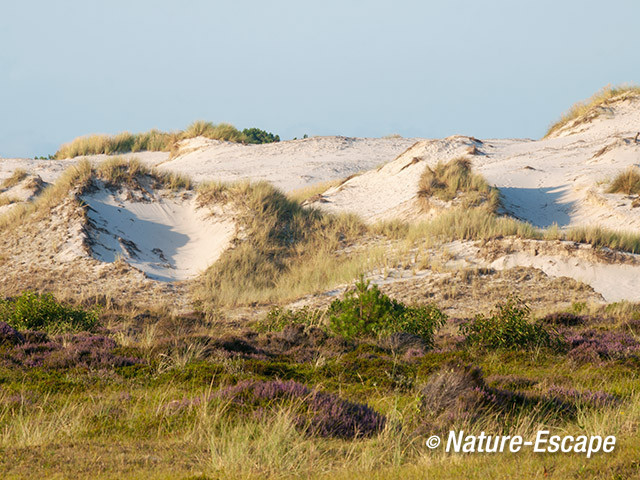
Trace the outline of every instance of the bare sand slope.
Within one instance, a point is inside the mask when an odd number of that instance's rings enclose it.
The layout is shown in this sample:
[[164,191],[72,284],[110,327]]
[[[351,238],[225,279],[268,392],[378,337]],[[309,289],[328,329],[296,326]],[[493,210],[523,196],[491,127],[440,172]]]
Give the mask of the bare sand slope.
[[165,281],[185,280],[195,276],[216,261],[228,247],[235,233],[235,223],[229,218],[211,218],[210,212],[197,206],[193,193],[173,194],[169,192],[155,192],[143,198],[132,198],[131,193],[101,188],[81,198],[88,206],[87,216],[89,220],[88,243],[94,258],[106,262],[112,262],[121,259],[142,271],[150,278]]
[[258,145],[243,145],[235,143],[212,140],[201,137],[183,141],[178,157],[159,164],[159,168],[180,172],[188,175],[198,182],[208,180],[235,181],[239,179],[266,180],[285,191],[290,191],[317,183],[344,178],[359,172],[371,169],[390,161],[417,141],[416,139],[396,138],[354,138],[338,137],[314,137],[306,139]]
[[470,137],[454,136],[441,140],[425,140],[416,143],[395,160],[379,168],[356,176],[335,187],[328,189],[313,204],[333,213],[344,212],[355,212],[365,220],[371,222],[388,219],[411,219],[421,217],[416,203],[419,179],[427,164],[434,164],[447,161],[467,154],[475,148],[477,141]]
[[583,225],[599,225],[611,229],[636,231],[640,226],[640,209],[632,207],[632,200],[622,195],[605,193],[608,183],[618,174],[630,166],[640,164],[640,142],[635,142],[635,134],[640,131],[640,97],[611,104],[604,113],[588,122],[563,129],[554,137],[536,141],[517,139],[479,141],[469,137],[454,136],[440,140],[426,140],[417,143],[394,161],[377,170],[368,172],[327,191],[314,204],[332,212],[346,211],[358,214],[369,221],[398,217],[420,219],[415,205],[418,194],[418,179],[425,168],[466,154],[472,161],[473,169],[484,176],[490,184],[498,187],[506,213],[543,228],[555,224],[561,227]]
[[[198,137],[182,141],[177,155],[171,158],[169,152],[139,152],[116,155],[126,159],[137,158],[146,165],[155,166],[162,170],[175,171],[189,176],[196,182],[209,181],[266,180],[285,191],[289,191],[332,180],[339,180],[359,172],[369,170],[392,160],[420,139],[396,138],[357,138],[337,136],[327,136],[258,145],[245,145]],[[53,183],[66,168],[77,162],[80,158],[60,160],[0,159],[0,181],[10,176],[14,170],[21,168],[39,175],[45,182]],[[106,154],[83,157],[97,164],[109,158]]]

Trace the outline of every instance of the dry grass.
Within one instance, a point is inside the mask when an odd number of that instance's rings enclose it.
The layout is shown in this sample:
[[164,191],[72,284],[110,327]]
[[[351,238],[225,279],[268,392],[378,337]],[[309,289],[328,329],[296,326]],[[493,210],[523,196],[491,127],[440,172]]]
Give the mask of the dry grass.
[[22,169],[16,169],[11,176],[4,180],[0,185],[0,189],[6,190],[16,185],[20,182],[27,177],[27,172]]
[[112,154],[128,152],[145,151],[169,151],[171,147],[178,137],[172,133],[161,132],[157,130],[152,130],[147,132],[138,134],[132,134],[128,132],[122,132],[115,135],[110,135],[96,134],[79,137],[68,143],[61,146],[54,156],[59,159],[66,158],[72,158],[85,155],[106,154]]
[[318,183],[295,190],[287,193],[287,197],[296,202],[303,203],[309,200],[313,201],[315,199],[319,198],[321,194],[330,188],[340,184],[344,181],[337,179]]
[[0,230],[10,227],[14,227],[33,214],[37,214],[39,219],[46,214],[54,207],[60,204],[73,188],[82,188],[89,180],[91,176],[92,170],[91,164],[86,160],[82,160],[75,165],[65,170],[55,183],[43,190],[41,194],[32,201],[28,203],[23,203],[17,206],[4,215],[0,216]]
[[0,207],[3,206],[10,205],[12,204],[21,201],[18,199],[13,197],[9,197],[5,195],[0,195]]
[[243,131],[239,130],[231,124],[225,123],[215,124],[200,120],[194,122],[183,131],[171,132],[164,132],[154,129],[146,132],[133,134],[128,132],[122,132],[115,135],[95,134],[79,137],[68,143],[62,145],[55,155],[56,159],[71,158],[84,155],[111,154],[144,151],[175,151],[178,142],[182,140],[202,136],[212,139],[242,143],[251,143],[255,141]]
[[570,123],[578,120],[589,121],[601,114],[598,108],[609,104],[613,101],[640,96],[640,86],[625,85],[614,87],[609,85],[603,88],[587,100],[574,104],[567,112],[563,114],[559,120],[550,126],[544,138],[548,137]]
[[493,211],[498,206],[499,194],[495,188],[490,187],[486,181],[481,175],[475,174],[471,171],[471,161],[462,157],[446,163],[438,163],[433,169],[427,165],[420,179],[418,195],[424,210],[428,210],[431,206],[430,198],[434,197],[446,202],[449,202],[457,198],[463,197],[464,207],[473,207],[486,203],[488,208]]
[[366,229],[357,217],[350,215],[332,216],[315,209],[306,209],[266,182],[253,183],[239,182],[232,184],[213,183],[200,186],[198,200],[201,205],[213,203],[231,205],[237,213],[240,228],[240,232],[234,246],[206,271],[194,292],[196,299],[205,306],[234,305],[251,302],[275,301],[294,297],[302,293],[310,293],[335,281],[345,281],[353,279],[369,260],[367,255],[354,255],[347,259],[338,257],[335,252],[364,233]]
[[634,166],[616,176],[607,190],[607,193],[623,193],[627,195],[635,194],[636,195],[640,194],[640,168]]
[[596,226],[597,227],[577,227],[561,232],[561,239],[581,243],[589,244],[595,247],[605,247],[610,249],[634,253],[640,253],[640,235],[635,233],[614,231]]
[[84,159],[65,170],[55,183],[42,191],[32,202],[22,203],[0,217],[0,229],[18,225],[28,217],[35,213],[39,215],[36,219],[49,212],[51,208],[57,207],[74,188],[79,195],[88,185],[93,176],[102,180],[106,183],[113,186],[125,184],[132,186],[136,185],[141,176],[147,176],[156,182],[155,186],[174,190],[191,189],[191,180],[186,176],[170,172],[165,172],[148,168],[136,159],[126,160],[117,157],[106,160],[94,168],[88,160]]
[[132,186],[136,186],[142,176],[147,176],[153,179],[159,186],[173,190],[191,189],[192,183],[189,177],[178,173],[161,171],[155,168],[150,168],[143,164],[137,159],[126,160],[119,157],[115,157],[107,160],[99,164],[95,169],[95,175],[108,184],[112,186],[127,185]]

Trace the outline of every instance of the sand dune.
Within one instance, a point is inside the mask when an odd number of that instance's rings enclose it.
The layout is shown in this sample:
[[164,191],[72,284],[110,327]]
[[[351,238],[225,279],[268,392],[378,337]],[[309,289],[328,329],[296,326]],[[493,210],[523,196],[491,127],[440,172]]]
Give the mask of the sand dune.
[[81,197],[88,206],[87,216],[89,220],[88,241],[93,257],[107,263],[121,259],[144,272],[149,278],[165,281],[174,281],[192,278],[212,264],[228,247],[235,233],[235,223],[229,218],[211,218],[207,209],[197,207],[193,194],[185,193],[179,195],[155,192],[151,193],[151,198],[131,198],[130,192],[102,188]]

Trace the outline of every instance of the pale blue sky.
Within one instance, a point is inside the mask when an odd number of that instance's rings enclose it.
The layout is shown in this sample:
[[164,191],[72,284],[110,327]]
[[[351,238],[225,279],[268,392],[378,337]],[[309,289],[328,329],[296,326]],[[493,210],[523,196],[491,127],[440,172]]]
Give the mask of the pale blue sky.
[[302,1],[58,1],[0,0],[0,156],[27,156],[53,154],[60,143],[87,133],[181,129],[195,119],[230,122],[241,128],[256,126],[277,133],[284,139],[312,135],[381,136],[395,132],[405,136],[440,137],[458,133],[484,137],[541,137],[547,126],[575,101],[588,97],[606,83],[640,82],[640,2],[636,0],[584,1],[573,0],[495,1]]

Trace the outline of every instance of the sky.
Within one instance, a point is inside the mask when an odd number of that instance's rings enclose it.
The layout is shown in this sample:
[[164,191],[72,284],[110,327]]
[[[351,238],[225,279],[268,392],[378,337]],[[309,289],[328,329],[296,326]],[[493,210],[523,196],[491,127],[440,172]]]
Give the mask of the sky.
[[141,132],[154,128],[170,131],[182,129],[196,119],[231,123],[240,128],[259,127],[289,139],[307,134],[370,137],[398,134],[407,137],[439,138],[458,133],[483,138],[537,137],[573,103],[586,98],[607,84],[640,83],[640,3],[636,1],[547,0],[337,1],[141,1],[59,1],[0,0],[0,157],[26,157],[53,154],[60,144],[89,133]]

